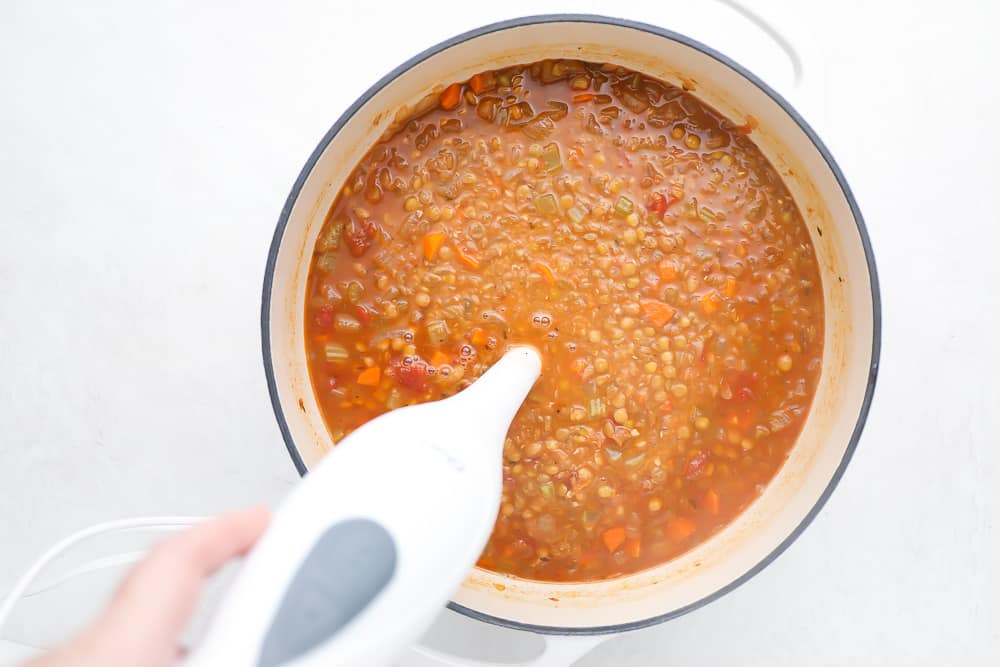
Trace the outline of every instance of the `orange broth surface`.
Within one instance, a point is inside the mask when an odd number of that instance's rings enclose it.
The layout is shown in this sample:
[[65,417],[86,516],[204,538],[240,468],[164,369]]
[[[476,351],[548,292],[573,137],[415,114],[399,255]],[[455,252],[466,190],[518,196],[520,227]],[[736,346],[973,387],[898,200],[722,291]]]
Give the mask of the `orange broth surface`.
[[472,383],[513,344],[533,344],[543,355],[543,374],[510,427],[504,449],[502,503],[494,530],[478,564],[484,568],[529,579],[584,582],[624,575],[666,562],[711,537],[754,501],[786,459],[802,427],[820,376],[824,319],[822,288],[817,261],[804,221],[777,172],[750,139],[751,129],[731,122],[684,90],[617,66],[569,61],[545,61],[474,76],[427,98],[391,129],[361,161],[336,198],[317,242],[308,280],[305,340],[314,392],[334,442],[388,409],[450,396]]

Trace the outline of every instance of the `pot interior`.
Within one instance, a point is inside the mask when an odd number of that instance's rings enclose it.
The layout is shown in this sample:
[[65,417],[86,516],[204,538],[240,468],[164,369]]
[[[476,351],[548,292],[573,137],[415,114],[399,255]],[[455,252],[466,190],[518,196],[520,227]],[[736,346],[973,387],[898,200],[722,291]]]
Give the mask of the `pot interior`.
[[789,459],[758,500],[725,529],[683,556],[650,570],[600,583],[560,584],[520,580],[476,568],[453,598],[457,609],[494,622],[544,631],[599,632],[640,626],[682,613],[732,588],[766,564],[790,542],[818,510],[840,476],[859,435],[868,404],[877,360],[877,292],[871,256],[858,212],[833,161],[785,102],[717,54],[680,36],[648,26],[594,17],[542,17],[482,28],[425,52],[381,81],[339,119],[306,166],[285,207],[272,250],[265,292],[263,331],[272,398],[291,451],[304,472],[332,446],[310,386],[303,337],[305,287],[313,245],[341,183],[402,108],[413,105],[430,91],[481,71],[550,58],[570,58],[616,63],[686,88],[738,124],[752,116],[758,125],[750,137],[781,173],[808,226],[821,268],[825,303],[825,338],[822,376],[810,413]]

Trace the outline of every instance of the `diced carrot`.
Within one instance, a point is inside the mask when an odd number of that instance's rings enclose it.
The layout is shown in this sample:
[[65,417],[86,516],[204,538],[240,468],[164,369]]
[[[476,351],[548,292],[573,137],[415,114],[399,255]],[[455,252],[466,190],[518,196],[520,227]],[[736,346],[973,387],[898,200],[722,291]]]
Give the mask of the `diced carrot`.
[[440,350],[435,350],[432,355],[430,360],[431,366],[439,367],[450,363],[451,359],[448,355]]
[[705,363],[709,354],[711,347],[710,343],[711,343],[715,336],[714,332],[712,332],[703,340],[702,349],[699,358],[700,363]]
[[556,282],[556,278],[551,268],[543,262],[537,261],[533,265],[534,269],[539,272],[550,286],[554,286]]
[[645,299],[641,301],[641,308],[646,317],[657,327],[662,327],[674,317],[676,310],[668,304],[660,301],[649,299]]
[[710,489],[705,493],[704,503],[706,510],[713,515],[718,515],[719,511],[719,497],[714,489]]
[[582,378],[585,371],[588,366],[588,363],[586,359],[581,357],[576,359],[571,362],[570,366],[570,370],[577,376]]
[[700,299],[703,311],[707,314],[712,314],[718,310],[721,300],[717,293],[714,290],[703,295]]
[[485,74],[475,74],[469,81],[469,86],[474,93],[478,95],[491,87],[492,73],[487,73]]
[[470,340],[474,345],[481,346],[487,344],[489,337],[487,333],[483,329],[476,327],[471,331]]
[[360,373],[357,379],[357,384],[364,386],[375,386],[379,383],[381,372],[379,367],[373,366],[366,369]]
[[666,399],[661,403],[660,407],[660,411],[664,413],[668,413],[672,412],[672,407],[673,409],[672,403],[670,399]]
[[609,552],[614,552],[622,545],[625,540],[625,531],[623,527],[614,527],[604,532],[602,538],[605,546]]
[[625,553],[632,558],[639,558],[641,551],[641,540],[637,538],[631,538],[626,541],[625,548]]
[[666,530],[668,537],[675,542],[680,542],[685,540],[691,536],[695,531],[695,526],[694,522],[687,518],[683,517],[677,517],[667,523]]
[[572,103],[577,104],[588,102],[595,98],[595,94],[591,93],[580,93],[572,96]]
[[422,242],[423,248],[423,252],[425,259],[429,261],[434,259],[442,246],[446,236],[445,232],[432,232],[424,235]]
[[460,262],[469,268],[476,269],[480,266],[480,261],[478,257],[464,246],[459,245],[455,247],[456,255]]
[[677,278],[678,274],[677,268],[673,261],[669,260],[662,260],[657,266],[657,272],[662,281],[671,281]]
[[461,84],[456,83],[447,87],[441,95],[439,100],[441,108],[445,110],[450,110],[454,109],[458,106],[461,99]]
[[730,298],[736,296],[737,290],[737,283],[735,278],[731,276],[726,278],[724,289],[726,296]]

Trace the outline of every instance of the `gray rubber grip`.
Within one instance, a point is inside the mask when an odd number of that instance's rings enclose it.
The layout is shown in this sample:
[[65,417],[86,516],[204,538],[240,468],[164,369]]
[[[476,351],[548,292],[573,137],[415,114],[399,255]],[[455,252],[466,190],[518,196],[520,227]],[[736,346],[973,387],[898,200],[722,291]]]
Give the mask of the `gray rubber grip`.
[[276,667],[302,655],[332,637],[366,607],[391,579],[396,566],[397,552],[393,539],[384,527],[370,519],[351,519],[333,525],[321,535],[294,575],[263,642],[258,667]]

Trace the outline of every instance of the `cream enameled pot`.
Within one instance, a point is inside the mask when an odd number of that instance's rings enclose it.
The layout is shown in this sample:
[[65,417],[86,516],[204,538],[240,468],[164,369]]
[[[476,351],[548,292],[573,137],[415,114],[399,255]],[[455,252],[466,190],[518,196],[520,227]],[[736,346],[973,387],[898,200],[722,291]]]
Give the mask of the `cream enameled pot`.
[[693,86],[695,95],[737,122],[756,119],[752,139],[780,172],[805,217],[820,261],[825,301],[826,329],[822,377],[808,420],[790,458],[756,503],[720,533],[681,557],[656,568],[603,583],[555,584],[520,580],[475,569],[450,603],[455,610],[483,621],[545,634],[606,634],[642,627],[673,618],[719,597],[760,571],[798,536],[823,505],[843,473],[860,436],[874,387],[879,355],[880,307],[874,261],[864,224],[846,181],[822,142],[788,102],[739,65],[700,43],[658,27],[596,16],[559,15],[522,18],[487,26],[458,36],[421,53],[376,83],[335,122],[303,168],[281,213],[268,260],[263,294],[262,323],[264,363],[274,410],[289,451],[300,473],[306,473],[332,445],[310,388],[303,336],[305,285],[314,242],[341,183],[402,107],[412,106],[432,90],[482,71],[549,58],[572,58],[617,63],[678,85]]

